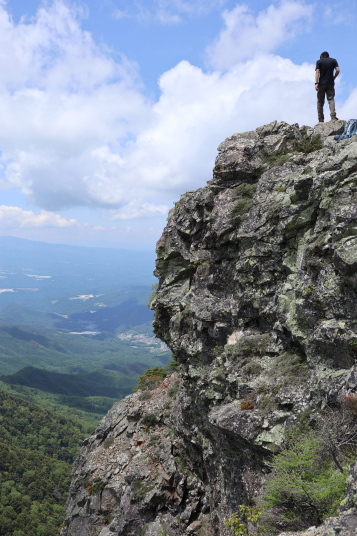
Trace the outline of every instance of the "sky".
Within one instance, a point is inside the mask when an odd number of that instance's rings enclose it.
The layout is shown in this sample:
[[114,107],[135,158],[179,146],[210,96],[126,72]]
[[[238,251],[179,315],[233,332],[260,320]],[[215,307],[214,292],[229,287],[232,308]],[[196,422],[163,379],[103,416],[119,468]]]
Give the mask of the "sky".
[[0,234],[55,243],[152,250],[165,225],[168,212],[183,193],[203,186],[211,179],[218,146],[226,137],[277,120],[314,126],[317,122],[314,69],[321,52],[326,50],[339,62],[341,73],[336,82],[336,106],[338,118],[357,118],[357,59],[354,53],[357,0],[341,1],[260,0],[240,2],[228,0],[0,0]]

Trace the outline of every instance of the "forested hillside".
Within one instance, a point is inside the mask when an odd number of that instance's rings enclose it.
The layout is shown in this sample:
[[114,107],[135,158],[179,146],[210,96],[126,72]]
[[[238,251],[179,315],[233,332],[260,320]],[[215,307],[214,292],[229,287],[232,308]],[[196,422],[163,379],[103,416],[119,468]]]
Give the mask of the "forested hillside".
[[132,392],[138,376],[148,368],[159,367],[168,362],[171,355],[166,346],[154,337],[152,327],[153,314],[146,305],[152,292],[154,252],[139,252],[110,249],[68,247],[0,236],[2,255],[0,266],[0,531],[0,536],[58,536],[60,525],[63,521],[71,467],[82,439],[90,434],[114,403]]
[[30,327],[3,326],[0,329],[0,390],[19,396],[42,406],[66,415],[92,422],[93,427],[115,402],[130,393],[136,382],[136,378],[146,369],[155,366],[161,366],[169,360],[170,353],[161,347],[149,332],[140,334],[132,330],[124,339],[113,336],[99,338],[81,335],[77,336],[66,333],[58,333],[53,330]]
[[4,393],[0,392],[0,536],[57,536],[62,522],[67,495],[72,464],[81,442],[89,431],[89,427],[80,422],[59,415],[28,402]]

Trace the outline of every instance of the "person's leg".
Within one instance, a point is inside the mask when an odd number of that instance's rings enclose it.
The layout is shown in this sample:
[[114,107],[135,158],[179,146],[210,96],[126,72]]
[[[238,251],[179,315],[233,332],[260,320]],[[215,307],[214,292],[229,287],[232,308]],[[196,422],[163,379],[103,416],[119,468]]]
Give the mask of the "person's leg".
[[317,93],[317,105],[318,121],[320,122],[324,122],[324,114],[323,110],[325,98],[326,85],[321,85],[318,90]]
[[335,99],[334,101],[335,93],[335,89],[333,85],[329,85],[326,90],[326,93],[330,111],[331,120],[336,120]]

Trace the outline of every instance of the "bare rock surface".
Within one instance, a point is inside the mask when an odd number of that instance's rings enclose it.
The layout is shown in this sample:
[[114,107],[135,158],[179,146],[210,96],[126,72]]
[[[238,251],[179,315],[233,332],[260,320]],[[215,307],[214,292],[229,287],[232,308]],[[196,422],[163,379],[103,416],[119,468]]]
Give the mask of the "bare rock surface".
[[345,120],[334,120],[336,121],[331,121],[319,123],[314,127],[313,131],[315,135],[318,134],[325,138],[332,136],[339,135],[343,133],[345,124]]
[[[356,369],[357,347],[357,223],[357,137],[335,143],[332,136],[343,131],[343,120],[311,127],[275,122],[252,131],[231,136],[220,145],[212,179],[204,188],[184,194],[169,214],[168,223],[158,244],[156,274],[160,281],[154,302],[156,334],[172,349],[181,370],[152,391],[148,400],[136,393],[115,405],[92,437],[85,442],[75,465],[63,536],[182,536],[228,536],[224,522],[228,515],[259,493],[271,453],[278,451],[286,433],[303,410],[319,411],[357,392]],[[303,534],[317,536],[354,534],[357,513],[354,471],[341,517]]]
[[114,405],[92,437],[85,441],[75,465],[68,508],[71,514],[61,534],[88,536],[96,535],[109,536],[113,534],[128,535],[140,534],[144,536],[177,535],[187,530],[190,535],[192,523],[197,527],[204,526],[208,510],[202,482],[190,468],[192,460],[186,459],[182,443],[172,432],[168,419],[175,401],[177,376],[171,376],[150,393],[150,398],[143,401],[140,393],[131,395]]

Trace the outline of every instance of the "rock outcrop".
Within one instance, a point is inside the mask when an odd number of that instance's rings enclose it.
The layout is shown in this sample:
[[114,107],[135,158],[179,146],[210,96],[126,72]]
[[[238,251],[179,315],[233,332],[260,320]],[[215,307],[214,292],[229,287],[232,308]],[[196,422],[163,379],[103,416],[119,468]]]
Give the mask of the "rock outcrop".
[[[343,131],[344,121],[335,121],[312,128],[275,122],[252,131],[231,136],[220,145],[212,180],[202,189],[184,194],[169,214],[168,223],[157,246],[157,274],[159,285],[153,303],[156,333],[171,349],[181,369],[148,394],[136,393],[116,404],[101,423],[94,435],[85,442],[75,465],[63,536],[182,536],[223,536],[229,533],[223,522],[227,516],[258,493],[267,470],[266,461],[280,446],[286,432],[304,410],[316,410],[340,403],[347,396],[357,393],[356,368],[357,346],[356,300],[357,286],[357,137],[335,143],[332,136]],[[346,503],[344,515],[352,524],[357,510],[354,490]],[[341,536],[353,529],[341,523]],[[326,531],[331,531],[338,521],[331,522]]]

